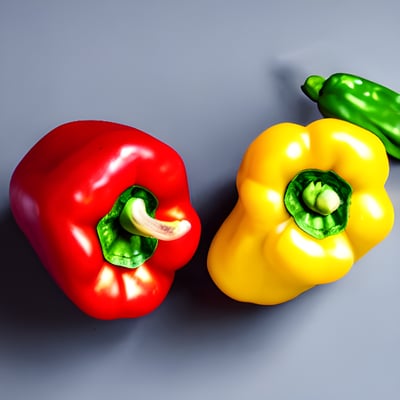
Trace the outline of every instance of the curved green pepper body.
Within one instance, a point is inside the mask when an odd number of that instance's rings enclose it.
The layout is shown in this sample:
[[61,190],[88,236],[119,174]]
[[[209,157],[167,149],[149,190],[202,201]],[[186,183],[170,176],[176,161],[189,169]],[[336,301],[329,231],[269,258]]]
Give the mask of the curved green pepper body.
[[319,110],[324,117],[331,117],[341,119],[362,127],[372,132],[381,139],[386,149],[387,153],[400,160],[400,94],[388,88],[363,78],[354,75],[342,73],[336,73],[326,79],[320,76],[314,75],[308,77],[301,88],[308,97],[317,103]]

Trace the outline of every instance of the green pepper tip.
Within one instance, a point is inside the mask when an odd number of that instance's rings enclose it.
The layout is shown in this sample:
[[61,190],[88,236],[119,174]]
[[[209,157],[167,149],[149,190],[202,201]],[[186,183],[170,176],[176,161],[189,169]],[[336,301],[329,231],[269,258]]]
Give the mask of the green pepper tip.
[[325,81],[325,78],[321,76],[317,75],[312,75],[307,78],[305,82],[301,87],[302,91],[312,100],[316,102],[317,102],[319,98],[319,94],[322,88]]

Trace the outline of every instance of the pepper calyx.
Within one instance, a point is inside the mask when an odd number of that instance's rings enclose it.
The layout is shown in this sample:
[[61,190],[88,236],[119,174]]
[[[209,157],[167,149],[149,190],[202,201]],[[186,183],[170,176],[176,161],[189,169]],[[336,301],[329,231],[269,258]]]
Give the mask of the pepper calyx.
[[317,239],[323,239],[329,236],[337,234],[341,232],[346,228],[349,217],[352,189],[348,182],[332,171],[324,171],[316,169],[303,170],[291,180],[287,186],[284,198],[285,207],[296,223],[304,232]]
[[135,185],[127,189],[118,197],[109,213],[108,213],[97,223],[97,232],[103,256],[107,261],[114,265],[132,269],[140,266],[153,255],[159,240],[153,237],[144,236],[138,232],[130,232],[121,225],[120,216],[125,206],[130,199],[140,198],[144,202],[147,214],[150,216],[155,216],[155,211],[158,206],[158,202],[155,196],[148,190],[140,186]]

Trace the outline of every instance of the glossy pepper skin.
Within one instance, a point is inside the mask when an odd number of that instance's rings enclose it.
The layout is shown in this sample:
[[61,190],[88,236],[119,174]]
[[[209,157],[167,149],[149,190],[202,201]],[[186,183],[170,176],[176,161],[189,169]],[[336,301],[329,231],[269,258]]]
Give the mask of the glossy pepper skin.
[[[59,126],[41,139],[26,155],[15,169],[10,184],[10,196],[11,208],[16,221],[37,253],[42,263],[66,295],[83,311],[91,316],[101,319],[129,318],[142,316],[152,311],[162,303],[172,284],[176,270],[184,266],[192,257],[197,247],[200,235],[200,220],[190,202],[186,171],[182,159],[172,148],[153,137],[134,128],[110,122],[100,121],[76,121]],[[185,223],[185,231],[170,240],[157,240],[150,235],[134,234],[124,231],[115,215],[116,204],[123,198],[126,202],[130,189],[141,196],[152,199],[152,214],[139,213],[146,223],[150,219],[150,229],[166,230],[168,235],[175,228],[167,225]],[[107,252],[123,261],[115,264],[106,260]],[[103,252],[99,234],[103,234],[107,249]],[[118,241],[110,226],[118,231],[122,239]],[[163,224],[158,221],[175,221]],[[131,252],[130,245],[135,246]]]
[[316,75],[309,76],[306,80],[302,87],[303,92],[311,99],[316,102],[320,111],[323,116],[342,119],[360,126],[376,134],[381,140],[385,146],[386,150],[392,157],[400,159],[400,94],[386,87],[361,77],[344,73],[336,73],[327,78]]
[[356,261],[387,236],[391,230],[394,220],[393,206],[384,187],[389,171],[388,159],[383,145],[375,135],[355,125],[337,119],[322,119],[305,126],[289,123],[278,124],[266,130],[251,143],[245,154],[237,175],[238,201],[231,213],[217,232],[210,246],[208,257],[208,270],[215,284],[227,295],[236,300],[264,305],[272,305],[288,301],[316,285],[330,283],[344,276]]

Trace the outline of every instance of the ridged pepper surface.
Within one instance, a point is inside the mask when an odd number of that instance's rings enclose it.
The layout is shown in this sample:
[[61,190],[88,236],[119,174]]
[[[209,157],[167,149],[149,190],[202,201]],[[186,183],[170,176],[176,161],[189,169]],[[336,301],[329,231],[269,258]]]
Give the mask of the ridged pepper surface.
[[109,319],[139,317],[152,311],[162,303],[173,282],[175,271],[189,262],[197,247],[200,234],[200,221],[190,202],[186,171],[182,160],[175,150],[153,137],[132,127],[104,121],[76,121],[59,126],[41,139],[26,155],[15,169],[10,184],[11,208],[16,221],[37,253],[44,266],[67,296],[84,312],[99,319]]
[[235,300],[265,305],[271,305],[288,301],[316,285],[329,283],[344,277],[356,261],[386,237],[391,230],[394,220],[393,206],[384,186],[389,172],[388,158],[381,141],[370,132],[347,122],[334,119],[321,119],[305,127],[294,123],[283,123],[270,127],[254,140],[246,151],[237,175],[238,202],[216,234],[211,244],[208,256],[208,270],[215,284],[226,294]]

